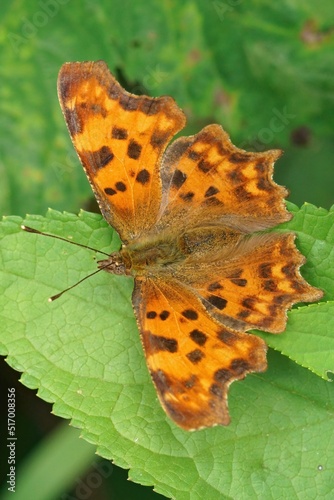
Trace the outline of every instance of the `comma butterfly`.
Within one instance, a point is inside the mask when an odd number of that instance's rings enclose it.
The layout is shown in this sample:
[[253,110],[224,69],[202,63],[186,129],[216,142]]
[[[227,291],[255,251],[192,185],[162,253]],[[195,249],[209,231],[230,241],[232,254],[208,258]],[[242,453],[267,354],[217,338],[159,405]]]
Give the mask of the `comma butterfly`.
[[233,381],[244,378],[248,372],[263,372],[266,368],[266,343],[246,331],[254,328],[277,334],[285,329],[287,319],[286,312],[294,303],[305,301],[311,302],[320,299],[323,292],[307,284],[298,271],[305,260],[295,247],[293,233],[278,234],[260,232],[292,218],[283,201],[287,191],[272,180],[273,162],[282,154],[279,150],[251,153],[235,147],[222,127],[215,124],[207,126],[196,135],[180,138],[168,145],[173,136],[186,125],[185,115],[171,97],[153,98],[133,95],[124,90],[111,74],[104,61],[63,64],[60,71],[58,85],[59,99],[73,143],[90,182],[104,218],[119,234],[123,244],[120,250],[99,263],[99,268],[112,273],[134,277],[133,304],[149,369],[163,408],[176,424],[186,430],[195,430],[220,424],[227,425],[230,421],[227,405],[228,387]]

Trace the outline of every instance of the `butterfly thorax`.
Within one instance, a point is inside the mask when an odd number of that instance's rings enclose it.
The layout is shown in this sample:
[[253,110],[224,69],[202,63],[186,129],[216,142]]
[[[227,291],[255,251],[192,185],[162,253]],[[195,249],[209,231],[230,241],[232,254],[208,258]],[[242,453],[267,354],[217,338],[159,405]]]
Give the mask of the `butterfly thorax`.
[[220,254],[222,250],[236,243],[240,237],[240,233],[231,230],[220,226],[203,226],[184,230],[181,234],[171,231],[163,231],[157,234],[153,232],[144,236],[139,238],[135,241],[123,246],[121,250],[110,255],[109,259],[99,261],[98,266],[102,269],[113,274],[121,274],[137,276],[142,275],[155,275],[163,273],[168,270],[178,268],[182,266],[182,262],[191,257],[201,259]]

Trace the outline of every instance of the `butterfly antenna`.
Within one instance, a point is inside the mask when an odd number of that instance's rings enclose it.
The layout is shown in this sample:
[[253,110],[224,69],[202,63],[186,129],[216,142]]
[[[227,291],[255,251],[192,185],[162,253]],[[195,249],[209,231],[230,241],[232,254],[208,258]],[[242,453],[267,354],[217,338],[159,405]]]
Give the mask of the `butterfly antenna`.
[[98,272],[102,270],[103,269],[99,269],[95,271],[81,279],[77,282],[69,287],[65,289],[59,293],[52,296],[48,298],[48,302],[52,302],[60,297],[66,292],[72,289],[87,279],[98,273]]
[[109,263],[106,264],[95,271],[84,277],[74,284],[60,292],[48,298],[48,302],[52,302],[60,297],[66,292],[72,289],[78,285],[82,283],[82,282],[98,273],[108,267]]
[[[86,245],[78,243],[79,242],[74,242],[63,237],[58,236],[43,232],[26,225],[21,225],[21,229],[28,232],[45,236],[61,240],[74,245],[100,253],[108,257],[111,256],[107,253]],[[100,268],[81,279],[79,281],[55,295],[51,296],[47,301],[52,302],[62,296],[66,292],[72,289],[87,279],[93,276],[106,268],[110,264],[106,264],[105,266],[100,267]]]
[[41,235],[46,236],[64,241],[71,244],[84,248],[100,253],[109,257],[109,254],[95,248],[66,239],[66,238],[51,234],[43,232],[25,225],[21,225],[21,229],[27,232],[28,232]]

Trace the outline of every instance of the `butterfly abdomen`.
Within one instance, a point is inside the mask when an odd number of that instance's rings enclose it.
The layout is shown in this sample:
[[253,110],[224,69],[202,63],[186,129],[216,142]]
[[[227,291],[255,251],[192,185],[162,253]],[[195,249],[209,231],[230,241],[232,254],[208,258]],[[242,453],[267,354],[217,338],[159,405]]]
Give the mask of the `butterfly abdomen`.
[[179,238],[179,244],[184,254],[189,255],[194,254],[198,257],[215,253],[221,253],[222,249],[237,243],[241,236],[241,233],[229,229],[220,225],[214,225],[210,226],[206,226],[193,228],[186,230]]

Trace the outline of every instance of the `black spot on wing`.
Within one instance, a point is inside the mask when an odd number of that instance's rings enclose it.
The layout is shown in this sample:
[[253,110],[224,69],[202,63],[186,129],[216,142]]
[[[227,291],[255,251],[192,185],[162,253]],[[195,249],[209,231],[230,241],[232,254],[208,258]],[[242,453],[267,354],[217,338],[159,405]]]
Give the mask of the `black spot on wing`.
[[121,181],[115,183],[115,187],[108,187],[104,188],[104,191],[107,195],[112,196],[116,194],[118,193],[116,192],[125,192],[126,190],[127,189],[125,184]]
[[190,362],[194,364],[196,364],[200,362],[205,356],[205,355],[200,349],[196,349],[190,352],[186,355]]
[[264,290],[271,292],[275,292],[277,290],[277,286],[275,281],[271,279],[268,279],[263,282],[263,286]]
[[253,198],[253,194],[246,190],[244,186],[240,185],[241,186],[236,187],[234,191],[235,194],[239,201],[242,202],[248,201],[252,199]]
[[258,268],[259,276],[263,278],[270,278],[272,274],[272,267],[271,263],[261,263]]
[[223,286],[218,282],[213,282],[215,283],[211,283],[208,287],[207,290],[210,292],[217,291],[215,290],[223,289]]
[[198,314],[195,310],[191,309],[186,309],[181,313],[186,319],[193,320],[197,320],[198,318]]
[[240,287],[245,287],[247,284],[247,279],[237,278],[229,280],[234,284]]
[[176,339],[156,335],[149,333],[149,337],[148,342],[150,346],[154,352],[161,351],[166,351],[172,353],[173,353],[177,352],[178,348],[178,343]]
[[257,304],[257,299],[254,297],[247,297],[242,300],[241,305],[247,309],[253,310],[255,306],[256,302]]
[[141,184],[144,185],[148,183],[150,179],[150,174],[148,170],[144,169],[143,169],[137,174],[136,179],[136,181]]
[[270,190],[268,189],[272,188],[271,184],[268,179],[264,178],[260,178],[257,182],[257,188],[260,190]]
[[189,335],[190,337],[197,345],[202,346],[206,343],[207,339],[208,338],[206,334],[201,331],[197,329],[195,329],[191,331]]
[[189,150],[188,154],[188,158],[194,161],[198,161],[200,159],[201,155],[200,153],[193,150]]
[[285,276],[291,279],[291,278],[295,277],[295,265],[293,264],[288,264],[284,266],[283,265],[282,269],[281,269]]
[[215,307],[220,310],[222,310],[226,307],[227,303],[227,300],[221,297],[214,295],[210,295],[207,300]]
[[126,190],[126,185],[121,181],[119,181],[115,183],[115,188],[116,186],[117,191],[125,192]]
[[153,319],[156,318],[157,314],[157,312],[155,311],[150,311],[146,313],[146,317],[149,319]]
[[90,164],[94,165],[95,169],[99,169],[104,167],[113,160],[114,156],[114,155],[108,146],[102,146],[98,151],[87,153],[86,153],[88,158],[89,156]]
[[176,188],[180,188],[186,180],[187,179],[187,175],[180,170],[178,169],[176,169],[173,175],[172,180],[172,186]]
[[201,159],[198,164],[198,169],[204,173],[205,173],[209,172],[212,167],[212,164],[209,162],[202,159]]
[[107,188],[104,188],[105,195],[106,194],[110,196],[112,196],[116,194],[117,192],[116,190],[110,187],[105,187]]
[[195,196],[194,192],[188,191],[190,192],[184,193],[182,193],[179,195],[181,199],[182,199],[186,202],[190,202],[193,198]]
[[170,316],[170,312],[166,310],[162,311],[159,315],[160,319],[163,321],[164,321]]
[[219,189],[213,186],[210,186],[206,191],[204,197],[207,198],[212,196],[218,193],[219,193]]
[[227,176],[233,184],[238,184],[242,183],[246,181],[245,177],[242,173],[242,172],[236,170],[232,170],[228,172]]
[[127,139],[128,135],[128,133],[126,129],[124,128],[114,126],[113,128],[112,126],[112,138],[114,139],[123,140]]
[[132,139],[131,139],[128,145],[127,152],[128,157],[136,160],[139,158],[141,153],[142,147],[139,143]]

